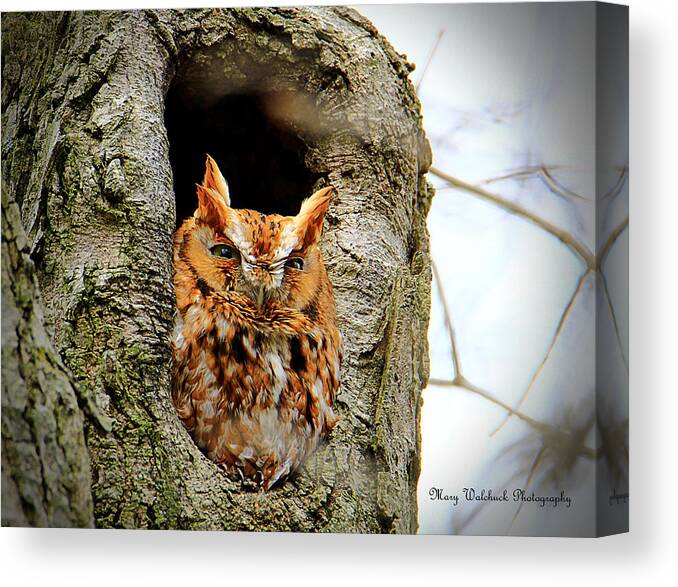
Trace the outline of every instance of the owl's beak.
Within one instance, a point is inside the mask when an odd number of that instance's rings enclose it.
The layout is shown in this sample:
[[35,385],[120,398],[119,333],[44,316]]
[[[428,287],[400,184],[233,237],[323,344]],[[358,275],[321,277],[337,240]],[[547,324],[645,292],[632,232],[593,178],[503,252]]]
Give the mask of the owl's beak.
[[250,264],[244,265],[245,273],[250,286],[250,294],[260,310],[268,299],[273,282],[272,276],[267,265],[261,264],[256,265]]

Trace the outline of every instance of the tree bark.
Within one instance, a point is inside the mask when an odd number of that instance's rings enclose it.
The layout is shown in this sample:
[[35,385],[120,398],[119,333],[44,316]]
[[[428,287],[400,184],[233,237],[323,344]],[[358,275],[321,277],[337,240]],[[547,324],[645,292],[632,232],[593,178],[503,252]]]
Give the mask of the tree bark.
[[90,483],[90,463],[84,437],[84,412],[105,432],[110,429],[109,423],[87,399],[81,396],[48,337],[42,321],[42,307],[33,263],[27,253],[27,242],[20,220],[19,208],[3,189],[2,200],[2,514],[2,524],[8,526],[92,527],[94,521]]
[[[421,391],[428,378],[427,332],[431,277],[426,217],[433,192],[424,177],[432,157],[421,124],[420,106],[408,77],[411,68],[361,15],[347,8],[278,8],[19,14],[3,14],[3,239],[16,249],[15,229],[4,222],[18,204],[39,283],[31,285],[32,306],[17,306],[16,293],[6,292],[25,269],[3,257],[3,523],[85,525],[111,527],[356,532],[416,532],[416,486],[419,473]],[[165,119],[165,98],[172,84],[197,101],[217,87],[229,92],[288,92],[297,98],[283,115],[307,147],[302,161],[310,176],[334,185],[338,193],[327,216],[322,248],[335,296],[345,356],[336,408],[342,419],[327,443],[290,482],[268,493],[252,492],[225,478],[197,449],[177,418],[170,399],[170,334],[175,306],[171,282],[171,239],[175,226],[176,200]],[[5,400],[15,402],[11,386],[40,377],[29,356],[52,344],[63,360],[49,359],[59,378],[40,384],[34,402],[44,412],[61,418],[55,397],[68,406],[67,443],[61,447],[79,463],[55,475],[66,487],[62,515],[5,516],[5,458],[21,410],[5,414]],[[44,326],[51,338],[6,339],[5,320],[18,313],[38,331]],[[21,465],[35,474],[51,458],[40,451]],[[91,477],[82,449],[83,421],[91,464]],[[34,452],[41,442],[34,434],[26,443]],[[5,360],[5,342],[13,340],[12,358]],[[306,108],[303,120],[293,117]]]

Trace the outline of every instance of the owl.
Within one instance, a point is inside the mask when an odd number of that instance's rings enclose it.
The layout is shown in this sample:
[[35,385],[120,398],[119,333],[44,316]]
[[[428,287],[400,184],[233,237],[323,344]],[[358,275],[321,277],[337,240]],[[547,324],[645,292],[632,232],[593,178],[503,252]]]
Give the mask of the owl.
[[333,188],[323,188],[304,201],[297,216],[289,217],[230,207],[229,189],[215,161],[208,156],[203,184],[197,186],[198,208],[180,227],[174,236],[173,263],[176,310],[172,344],[173,401],[179,417],[198,447],[231,477],[252,480],[267,490],[283,481],[302,464],[339,421],[333,408],[340,381],[341,337],[337,328],[333,293],[318,245]]

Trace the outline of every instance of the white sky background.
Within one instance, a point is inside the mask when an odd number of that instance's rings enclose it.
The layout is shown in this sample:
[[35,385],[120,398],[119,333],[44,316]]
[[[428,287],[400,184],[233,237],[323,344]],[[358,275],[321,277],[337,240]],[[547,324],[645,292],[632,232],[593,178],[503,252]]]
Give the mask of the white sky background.
[[[590,249],[595,249],[594,212],[595,110],[594,9],[591,4],[464,5],[358,6],[398,51],[418,66],[411,78],[417,85],[440,31],[444,33],[419,89],[426,130],[433,147],[435,168],[518,203],[576,237]],[[445,183],[430,175],[429,179],[439,188],[428,221],[433,257],[438,267],[457,337],[461,368],[468,381],[515,407],[544,356],[585,264],[556,238],[527,221],[460,190],[445,187]],[[531,430],[514,417],[496,435],[490,435],[504,419],[504,410],[464,389],[429,386],[425,391],[422,418],[422,471],[419,484],[419,520],[422,533],[527,534],[589,534],[595,524],[592,463],[581,460],[561,487],[535,486],[539,494],[559,494],[562,487],[574,500],[571,508],[548,511],[527,504],[512,524],[515,507],[485,507],[466,524],[473,508],[457,507],[428,497],[432,486],[454,495],[466,487],[499,489],[524,486],[526,473],[511,482],[510,477],[539,450],[539,444],[526,445],[532,452],[503,454],[509,445],[525,437]],[[583,286],[561,336],[521,410],[532,417],[558,425],[570,412],[592,408],[595,371],[593,282],[590,278]],[[429,334],[432,378],[453,379],[454,372],[441,303],[434,283],[432,316]],[[554,194],[539,174],[487,181],[545,165],[555,180],[574,195]],[[628,153],[613,153],[616,166],[626,165]],[[618,199],[620,211],[628,203],[626,190]]]

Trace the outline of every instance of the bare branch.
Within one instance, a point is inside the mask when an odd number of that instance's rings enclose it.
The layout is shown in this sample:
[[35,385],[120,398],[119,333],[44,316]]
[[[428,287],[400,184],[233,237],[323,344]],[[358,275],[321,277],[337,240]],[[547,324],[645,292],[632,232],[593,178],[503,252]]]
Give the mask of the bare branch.
[[[560,317],[558,324],[550,342],[549,346],[541,362],[535,371],[527,387],[518,402],[515,409],[519,409],[522,405],[542,371],[551,354],[575,303],[577,297],[582,289],[587,277],[591,274],[591,270],[587,269],[580,277],[566,307]],[[492,435],[496,434],[504,425],[510,416],[508,414],[506,418],[492,433]]]
[[[567,435],[566,431],[561,430],[556,426],[535,419],[512,407],[498,398],[493,394],[474,385],[462,376],[458,376],[451,380],[446,380],[434,378],[429,380],[429,385],[444,387],[455,387],[464,389],[481,397],[500,407],[527,424],[543,437],[550,436],[562,436]],[[596,450],[584,445],[579,448],[579,454],[584,457],[594,459],[598,456]]]
[[540,167],[540,175],[543,182],[553,194],[563,197],[570,197],[591,203],[593,200],[580,195],[573,191],[572,191],[565,187],[552,176],[549,169],[545,166]]
[[470,382],[461,375],[458,374],[453,380],[445,380],[433,378],[429,379],[429,385],[433,385],[443,387],[459,387],[478,395],[500,407],[506,411],[520,419],[536,430],[543,432],[548,425],[540,422],[516,410],[506,403],[499,399],[489,392],[482,389],[476,386]]
[[431,258],[432,271],[443,309],[445,324],[447,330],[450,343],[453,364],[455,376],[461,376],[461,370],[456,337],[451,318],[451,314],[448,307],[442,281],[438,272],[435,261]]
[[490,202],[535,224],[560,240],[571,250],[582,259],[589,269],[595,269],[596,265],[595,258],[592,252],[584,245],[567,232],[540,217],[518,204],[454,177],[434,167],[430,167],[429,172],[444,180],[452,186],[460,189]]
[[613,198],[617,196],[620,192],[627,179],[628,175],[628,166],[625,165],[621,167],[619,176],[617,180],[613,186],[600,198],[601,201],[609,198]]
[[527,178],[532,177],[540,173],[541,166],[533,166],[531,167],[527,167],[515,170],[500,176],[495,177],[482,181],[480,185],[490,185],[490,184],[511,179]]
[[611,316],[620,353],[620,355],[625,366],[627,374],[629,370],[628,361],[625,355],[619,325],[614,307],[611,300],[611,297],[606,278],[601,268],[597,274],[599,275],[603,286],[603,292],[605,296],[608,309]]
[[602,267],[603,263],[612,247],[622,233],[629,225],[629,219],[628,217],[618,225],[609,235],[596,256],[597,267],[597,273],[600,277],[607,306],[611,316],[621,357],[627,372],[629,371],[628,360],[624,352],[619,325],[613,304],[607,280]]
[[604,260],[615,242],[622,233],[629,225],[629,219],[628,217],[618,225],[608,236],[605,242],[599,250],[596,256],[596,269],[600,269]]
[[440,42],[444,35],[446,31],[444,28],[439,31],[436,39],[425,64],[420,77],[416,84],[415,89],[418,95],[422,83],[424,79],[430,65],[435,55],[438,48]]
[[[542,446],[539,450],[531,466],[526,479],[524,486],[525,490],[528,489],[539,467],[539,465],[546,452],[546,446]],[[513,517],[508,530],[510,533],[511,528],[519,515],[525,502],[521,501]]]

